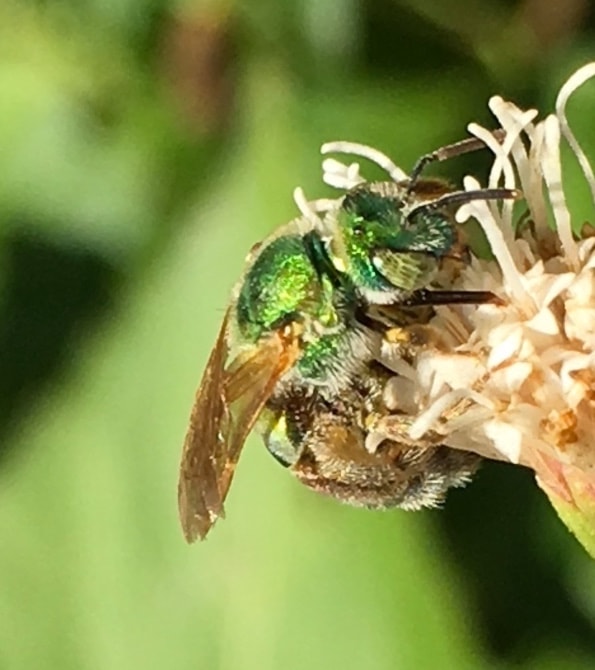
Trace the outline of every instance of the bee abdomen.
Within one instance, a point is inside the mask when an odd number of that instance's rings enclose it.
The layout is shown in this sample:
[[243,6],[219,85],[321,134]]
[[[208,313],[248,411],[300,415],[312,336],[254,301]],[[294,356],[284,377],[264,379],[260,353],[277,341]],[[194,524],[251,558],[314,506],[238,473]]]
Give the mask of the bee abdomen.
[[481,460],[478,456],[443,446],[402,450],[401,456],[389,461],[374,455],[356,462],[329,458],[328,454],[317,455],[307,451],[292,469],[298,478],[310,488],[353,506],[374,509],[400,508],[408,510],[437,507],[443,502],[449,488],[463,486],[470,481]]
[[480,464],[481,460],[477,455],[443,446],[419,449],[422,453],[418,458],[416,468],[418,472],[412,473],[401,496],[396,498],[394,504],[385,504],[380,507],[390,507],[394,506],[409,510],[415,510],[436,507],[443,503],[448,490],[454,487],[461,487],[469,483]]

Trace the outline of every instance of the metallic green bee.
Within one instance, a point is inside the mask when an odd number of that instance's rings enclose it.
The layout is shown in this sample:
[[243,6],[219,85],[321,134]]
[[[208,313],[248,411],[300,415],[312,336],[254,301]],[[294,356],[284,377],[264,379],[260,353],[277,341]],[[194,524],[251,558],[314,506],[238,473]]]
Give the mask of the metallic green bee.
[[[406,441],[386,441],[372,454],[365,447],[365,440],[372,418],[388,413],[382,401],[384,384],[393,374],[378,361],[386,333],[394,325],[408,332],[408,310],[414,312],[413,321],[427,319],[428,306],[449,303],[481,303],[495,298],[490,292],[429,291],[432,279],[446,258],[465,258],[453,217],[453,206],[472,200],[515,198],[517,193],[504,189],[455,192],[437,180],[419,179],[415,171],[411,181],[367,183],[348,191],[319,224],[304,216],[279,229],[249,254],[244,275],[234,292],[196,396],[183,449],[178,494],[180,518],[187,541],[203,538],[224,511],[224,504],[243,444],[254,426],[262,434],[267,449],[306,485],[350,504],[373,508],[398,507],[414,509],[439,503],[449,487],[466,481],[477,466],[477,457],[443,447]],[[403,356],[413,356],[419,344],[412,340],[403,346]]]

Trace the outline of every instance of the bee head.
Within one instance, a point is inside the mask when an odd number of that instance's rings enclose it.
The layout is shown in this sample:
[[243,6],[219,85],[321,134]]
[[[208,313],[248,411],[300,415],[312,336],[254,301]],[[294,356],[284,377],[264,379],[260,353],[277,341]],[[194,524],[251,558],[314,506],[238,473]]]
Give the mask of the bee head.
[[443,210],[412,205],[403,187],[394,183],[375,183],[356,187],[345,196],[337,217],[337,236],[331,243],[331,249],[337,266],[348,274],[361,292],[372,302],[390,302],[396,293],[410,292],[428,285],[439,265],[440,258],[449,253],[457,239],[450,214]]

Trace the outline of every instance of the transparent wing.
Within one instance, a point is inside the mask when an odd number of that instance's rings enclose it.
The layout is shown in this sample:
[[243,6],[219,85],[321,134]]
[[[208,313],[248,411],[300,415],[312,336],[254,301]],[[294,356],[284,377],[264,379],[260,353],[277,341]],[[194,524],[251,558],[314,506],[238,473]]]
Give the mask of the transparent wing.
[[243,445],[263,406],[281,377],[294,363],[299,352],[297,339],[291,326],[273,334],[251,351],[241,353],[226,367],[229,352],[228,341],[228,311],[209,359],[193,405],[183,449],[178,490],[179,515],[184,534],[188,543],[205,537],[218,518],[224,516],[224,504]]

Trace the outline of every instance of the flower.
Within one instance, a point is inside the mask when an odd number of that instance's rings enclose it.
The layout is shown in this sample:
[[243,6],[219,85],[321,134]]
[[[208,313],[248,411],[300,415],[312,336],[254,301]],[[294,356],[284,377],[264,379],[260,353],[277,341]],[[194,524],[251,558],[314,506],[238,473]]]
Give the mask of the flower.
[[[567,100],[578,87],[595,75],[595,63],[587,64],[572,75],[559,91],[555,113],[540,121],[536,110],[525,111],[495,95],[488,104],[502,129],[502,137],[472,122],[467,129],[495,154],[487,188],[521,189],[527,214],[519,223],[517,215],[519,205],[509,200],[498,203],[475,200],[462,205],[455,216],[461,223],[472,217],[479,222],[491,247],[493,260],[475,259],[456,276],[448,278],[448,286],[457,290],[490,290],[501,299],[501,304],[439,306],[429,327],[440,333],[432,346],[426,347],[412,364],[401,364],[386,390],[387,403],[400,413],[380,421],[369,441],[371,449],[384,438],[403,434],[403,413],[409,414],[409,438],[423,441],[425,436],[438,434],[443,444],[533,468],[540,484],[562,516],[590,550],[595,553],[595,241],[590,227],[572,219],[567,203],[561,167],[560,143],[565,140],[578,160],[595,202],[595,179],[592,168],[569,126],[566,117]],[[322,153],[339,152],[354,154],[377,162],[398,182],[407,175],[382,154],[367,147],[346,143],[324,144]],[[340,188],[350,188],[364,181],[356,163],[346,166],[331,158],[323,162],[325,182]],[[480,189],[477,179],[465,177],[465,190]]]

